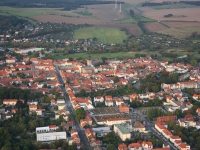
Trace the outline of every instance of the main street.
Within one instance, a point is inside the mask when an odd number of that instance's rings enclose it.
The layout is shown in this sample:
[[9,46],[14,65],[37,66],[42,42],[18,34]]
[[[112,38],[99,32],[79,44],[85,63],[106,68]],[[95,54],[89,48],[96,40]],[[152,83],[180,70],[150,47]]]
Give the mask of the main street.
[[[70,113],[74,122],[74,125],[78,133],[82,144],[84,145],[85,149],[89,149],[88,150],[90,149],[89,144],[87,140],[83,129],[82,131],[80,125],[76,120],[75,117],[75,113],[71,103],[69,99],[68,99],[66,95],[67,95],[65,86],[61,86],[61,88],[63,92],[67,108],[67,111],[68,109]],[[64,85],[64,82],[60,74],[60,72],[57,66],[54,65],[56,69],[56,72],[60,85]]]

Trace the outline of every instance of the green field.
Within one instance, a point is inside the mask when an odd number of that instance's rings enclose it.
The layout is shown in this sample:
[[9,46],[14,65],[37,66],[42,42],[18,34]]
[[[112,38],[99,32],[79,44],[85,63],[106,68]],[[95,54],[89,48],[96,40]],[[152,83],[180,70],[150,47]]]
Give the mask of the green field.
[[152,8],[156,10],[165,9],[170,9],[183,8],[194,8],[198,7],[198,6],[187,4],[179,3],[177,4],[172,4],[157,6],[149,6]]
[[79,12],[75,11],[74,13],[76,13],[80,15],[88,16],[92,16],[92,14],[87,11],[83,11]]
[[[152,54],[157,54],[159,56],[161,55],[157,52],[150,52],[146,50],[144,50],[140,52],[124,52],[114,53],[110,53],[94,54],[90,54],[92,58],[100,58],[104,57],[109,58],[134,58],[135,56],[135,54],[147,54],[145,55],[150,56]],[[80,58],[84,59],[88,58],[88,54],[86,53],[74,53],[76,54],[61,55],[53,56],[53,58],[57,60],[60,59],[71,58],[69,57],[74,58]]]
[[84,28],[76,30],[75,30],[73,38],[74,40],[77,39],[84,39],[93,38],[95,37],[100,41],[105,44],[109,44],[113,43],[115,44],[119,44],[123,43],[123,39],[124,41],[127,37],[128,36],[124,32],[119,29],[105,28],[98,28],[90,27],[88,28]]
[[31,23],[32,23],[36,24],[35,23],[37,22],[33,20],[28,18],[28,17],[41,15],[44,14],[50,14],[59,15],[63,15],[65,14],[63,10],[63,12],[57,8],[53,9],[55,8],[17,8],[4,6],[0,6],[0,15],[13,15],[21,19],[23,19],[27,20]]
[[138,21],[147,22],[155,22],[155,20],[148,18],[147,18],[143,16],[136,16],[136,18]]

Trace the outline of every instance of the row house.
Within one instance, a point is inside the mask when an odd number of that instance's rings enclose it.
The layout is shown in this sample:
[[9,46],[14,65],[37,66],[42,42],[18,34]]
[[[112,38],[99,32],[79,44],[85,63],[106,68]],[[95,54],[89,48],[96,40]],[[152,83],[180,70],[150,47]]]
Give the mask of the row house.
[[190,146],[185,144],[185,142],[184,144],[179,136],[176,136],[172,134],[172,133],[159,123],[157,122],[155,125],[155,129],[160,133],[166,138],[170,140],[174,145],[177,149],[182,150],[190,150]]
[[[3,102],[3,104],[8,105],[15,106],[18,101],[17,99],[4,99]],[[21,101],[23,104],[24,102],[24,100],[22,99],[18,100]]]

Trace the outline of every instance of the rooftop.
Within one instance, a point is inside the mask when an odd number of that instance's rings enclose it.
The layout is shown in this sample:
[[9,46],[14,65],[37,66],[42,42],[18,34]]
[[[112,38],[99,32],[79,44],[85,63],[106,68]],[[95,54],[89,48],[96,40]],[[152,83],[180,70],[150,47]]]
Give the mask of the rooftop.
[[129,134],[130,133],[127,128],[124,127],[118,124],[114,125],[120,130],[122,134]]

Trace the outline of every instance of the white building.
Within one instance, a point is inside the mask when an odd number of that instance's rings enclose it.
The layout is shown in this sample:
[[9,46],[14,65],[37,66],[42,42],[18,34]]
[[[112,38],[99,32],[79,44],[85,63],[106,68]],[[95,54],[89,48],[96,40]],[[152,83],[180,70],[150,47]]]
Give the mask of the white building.
[[66,140],[66,132],[51,132],[49,133],[37,133],[37,141],[42,141],[43,142],[50,141],[61,140],[59,139],[63,140]]
[[50,126],[41,127],[37,127],[36,129],[36,133],[49,132],[53,132],[57,130],[55,129],[59,128],[55,125],[48,125]]

